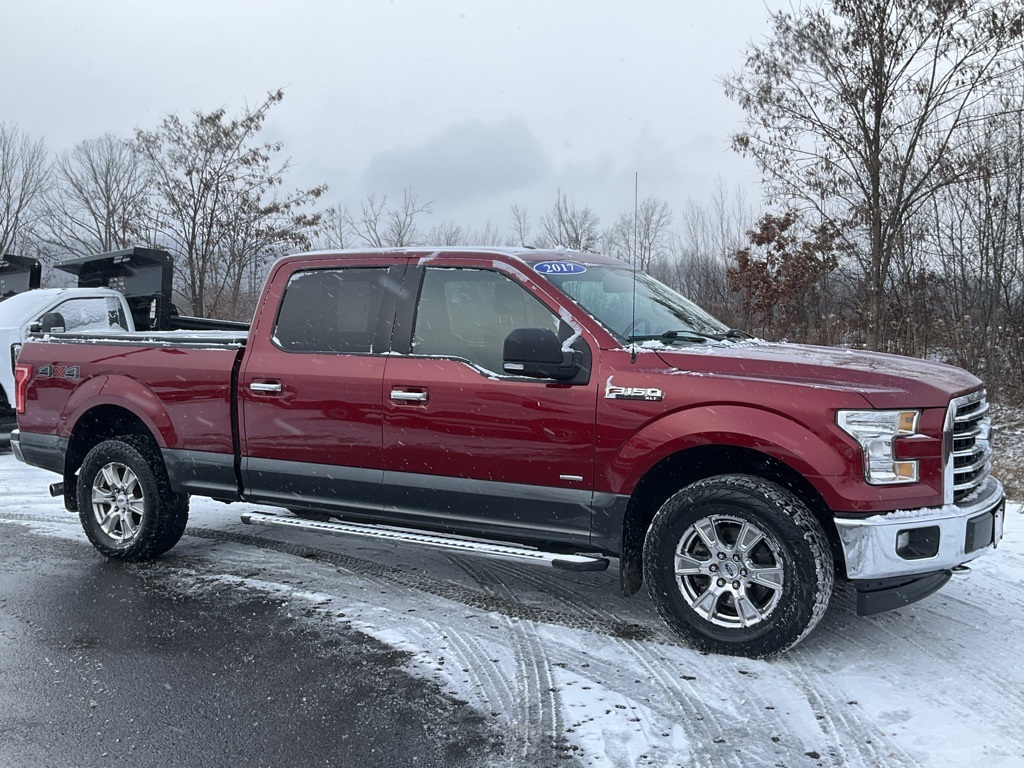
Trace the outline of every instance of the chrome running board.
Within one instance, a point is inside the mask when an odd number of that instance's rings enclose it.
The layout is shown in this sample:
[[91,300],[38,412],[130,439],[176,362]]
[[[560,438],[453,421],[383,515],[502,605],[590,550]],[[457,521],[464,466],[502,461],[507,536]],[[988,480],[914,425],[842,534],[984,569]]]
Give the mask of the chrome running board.
[[549,565],[557,569],[579,571],[595,571],[607,569],[609,562],[607,558],[594,555],[564,554],[548,552],[513,544],[500,544],[487,541],[439,533],[428,533],[393,527],[343,522],[324,522],[284,516],[255,513],[243,513],[240,518],[244,524],[307,530],[341,536],[353,536],[395,542],[409,543],[470,554],[495,557]]

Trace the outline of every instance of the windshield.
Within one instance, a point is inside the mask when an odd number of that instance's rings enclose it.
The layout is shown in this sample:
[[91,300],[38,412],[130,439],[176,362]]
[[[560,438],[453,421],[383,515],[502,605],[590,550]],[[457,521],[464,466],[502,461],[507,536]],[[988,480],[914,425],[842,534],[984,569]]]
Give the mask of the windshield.
[[635,300],[635,320],[633,311],[634,291],[633,270],[626,266],[590,265],[576,265],[577,270],[569,274],[545,273],[544,277],[573,299],[604,326],[623,341],[628,341],[663,338],[667,341],[702,341],[707,338],[720,339],[730,335],[729,328],[677,292],[643,272],[636,271]]

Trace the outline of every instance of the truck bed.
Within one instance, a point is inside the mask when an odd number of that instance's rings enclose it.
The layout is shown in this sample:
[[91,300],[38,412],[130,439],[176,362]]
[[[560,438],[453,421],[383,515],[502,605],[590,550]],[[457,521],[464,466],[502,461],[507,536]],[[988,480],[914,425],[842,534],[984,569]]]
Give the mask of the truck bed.
[[164,448],[227,454],[234,453],[233,385],[247,336],[236,332],[206,331],[172,331],[99,335],[83,334],[58,334],[26,343],[20,358],[31,362],[38,372],[31,407],[19,416],[21,429],[26,433],[43,433],[66,439],[79,416],[115,391],[124,404],[142,415]]

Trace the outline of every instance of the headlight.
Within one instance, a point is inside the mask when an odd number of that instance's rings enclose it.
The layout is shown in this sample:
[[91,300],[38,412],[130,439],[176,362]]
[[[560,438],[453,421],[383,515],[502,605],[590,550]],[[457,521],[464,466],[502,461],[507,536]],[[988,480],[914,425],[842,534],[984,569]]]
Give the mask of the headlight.
[[837,425],[860,444],[864,455],[864,471],[866,482],[875,485],[884,485],[914,482],[918,481],[918,462],[906,460],[896,461],[894,454],[894,440],[898,437],[916,435],[920,412],[915,410],[897,411],[870,410],[866,411],[837,411]]

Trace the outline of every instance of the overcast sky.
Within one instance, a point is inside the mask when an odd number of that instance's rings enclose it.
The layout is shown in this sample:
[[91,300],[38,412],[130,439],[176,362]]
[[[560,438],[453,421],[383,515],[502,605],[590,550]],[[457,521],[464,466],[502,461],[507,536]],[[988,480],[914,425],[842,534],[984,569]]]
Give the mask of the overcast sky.
[[226,107],[230,114],[260,102],[267,92],[283,86],[286,99],[270,111],[265,136],[283,141],[293,164],[290,186],[330,185],[328,200],[356,206],[367,191],[396,194],[410,184],[421,202],[434,201],[434,215],[423,221],[425,228],[449,218],[473,228],[489,220],[504,231],[510,227],[512,202],[528,207],[534,220],[553,203],[559,189],[594,209],[605,224],[632,207],[634,172],[639,172],[640,197],[658,196],[679,211],[688,199],[708,201],[718,179],[745,190],[750,203],[758,203],[755,168],[729,149],[728,135],[741,126],[742,111],[725,97],[718,78],[740,67],[747,44],[766,34],[768,13],[763,0],[588,0],[395,0],[275,1],[179,0],[173,3],[106,1],[7,0],[4,4],[0,48],[0,121],[14,123],[57,153],[107,132],[128,138],[136,128],[154,129],[165,114]]

